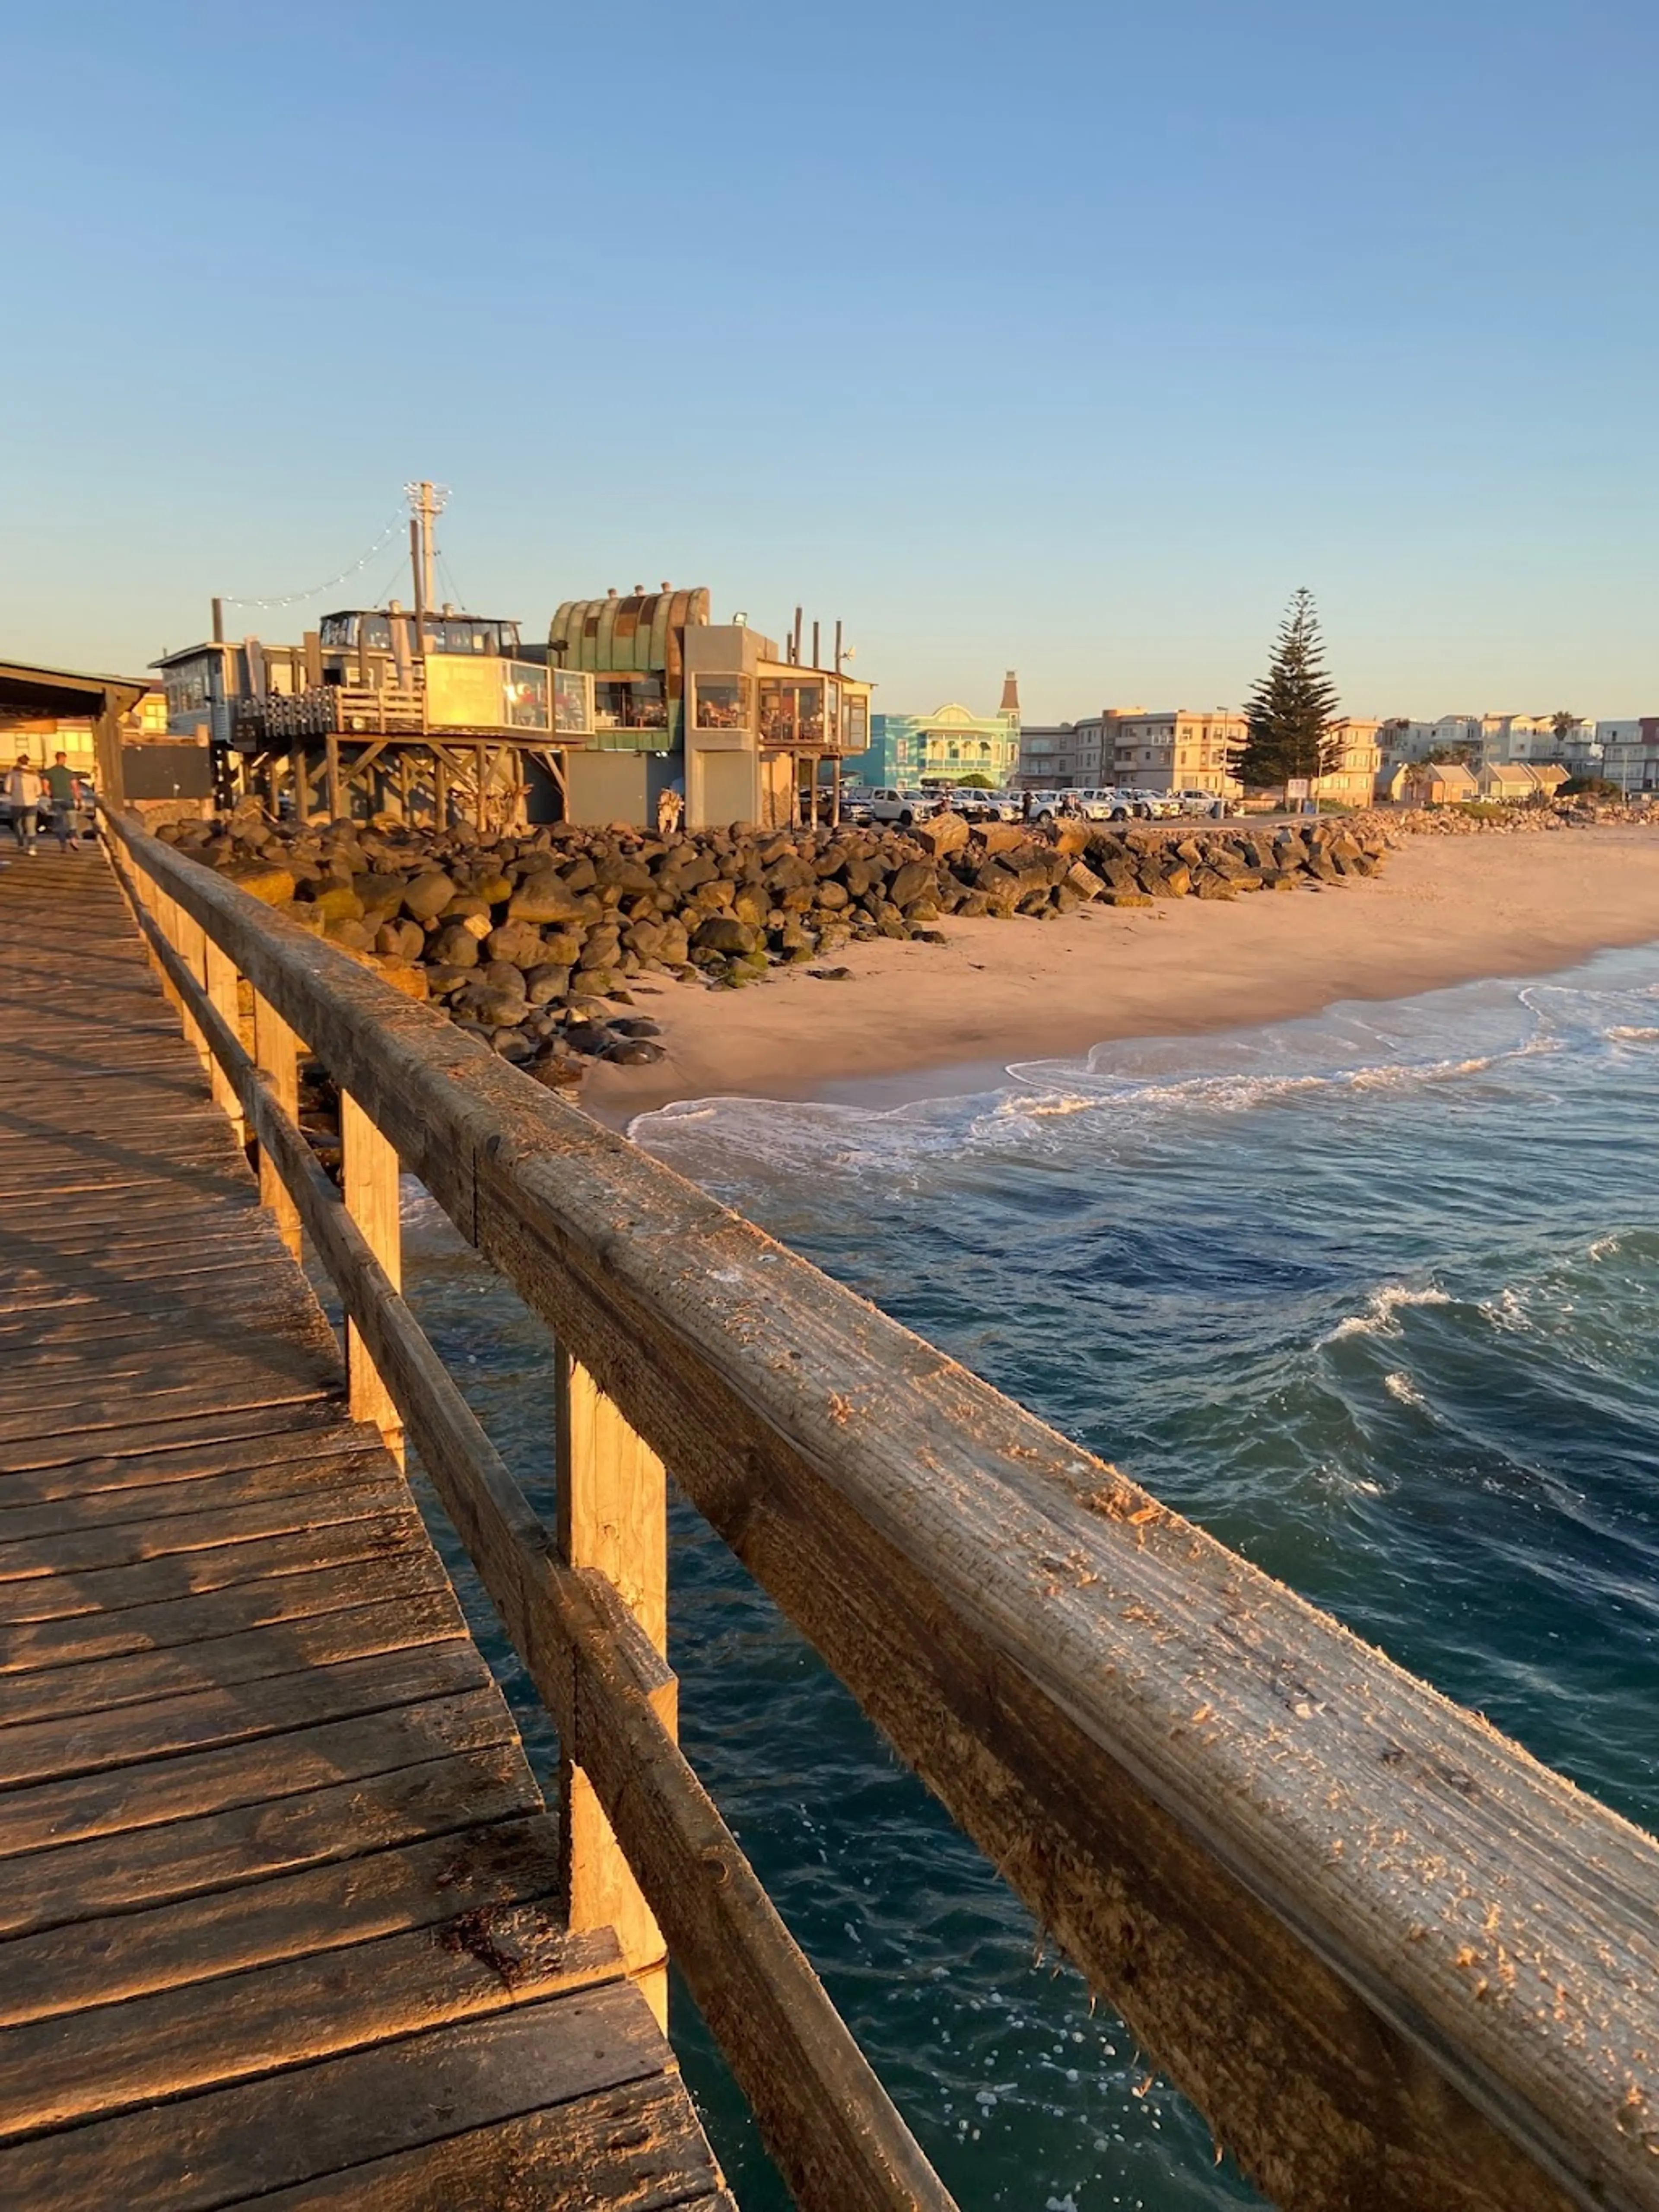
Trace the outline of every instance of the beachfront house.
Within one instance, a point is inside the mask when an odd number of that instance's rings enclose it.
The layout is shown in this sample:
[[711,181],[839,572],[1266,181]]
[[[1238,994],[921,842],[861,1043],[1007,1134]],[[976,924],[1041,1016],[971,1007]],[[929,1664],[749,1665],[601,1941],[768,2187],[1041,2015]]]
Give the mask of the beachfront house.
[[1480,798],[1480,787],[1474,773],[1461,762],[1424,763],[1413,764],[1396,772],[1389,784],[1390,796],[1401,798],[1410,805],[1434,806],[1472,801]]
[[594,686],[594,732],[565,762],[567,818],[577,823],[653,823],[662,792],[673,787],[684,797],[685,825],[696,829],[739,822],[774,828],[811,817],[828,762],[830,811],[836,806],[842,757],[865,754],[869,742],[871,684],[803,660],[800,627],[781,647],[740,617],[714,625],[708,587],[676,590],[665,584],[659,590],[563,603],[552,618],[546,652],[551,667],[588,673]]
[[1480,798],[1491,802],[1513,804],[1551,799],[1570,778],[1568,769],[1558,763],[1485,762],[1476,773]]

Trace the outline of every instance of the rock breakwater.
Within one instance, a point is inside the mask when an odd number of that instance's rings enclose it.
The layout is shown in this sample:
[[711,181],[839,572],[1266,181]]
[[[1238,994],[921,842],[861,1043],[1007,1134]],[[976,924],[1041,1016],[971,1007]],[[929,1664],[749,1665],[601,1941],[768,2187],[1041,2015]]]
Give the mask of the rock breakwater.
[[711,830],[664,838],[631,830],[553,827],[496,838],[411,828],[387,821],[289,829],[243,815],[224,823],[167,824],[158,836],[370,966],[410,996],[438,1001],[459,1024],[547,1084],[575,1083],[593,1057],[641,1063],[661,1057],[653,1022],[632,1013],[631,981],[655,974],[734,989],[763,980],[777,967],[821,963],[853,940],[881,937],[940,943],[951,916],[1048,919],[1092,904],[1145,907],[1166,899],[1227,900],[1374,875],[1390,841],[1376,822],[1121,829],[1066,821],[1042,830],[942,817],[914,830]]

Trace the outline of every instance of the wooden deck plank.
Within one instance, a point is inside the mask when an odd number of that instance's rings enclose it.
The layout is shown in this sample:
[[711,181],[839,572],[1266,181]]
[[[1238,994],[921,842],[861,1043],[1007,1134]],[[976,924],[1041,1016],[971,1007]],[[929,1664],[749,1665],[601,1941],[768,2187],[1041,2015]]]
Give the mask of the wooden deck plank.
[[485,1906],[474,1915],[226,1975],[205,1991],[199,1982],[0,2030],[0,2141],[273,2074],[302,2058],[306,2069],[336,2055],[612,1980],[622,1973],[621,1952],[611,1930],[573,1934],[565,1928],[550,1888],[536,1901]]
[[248,1582],[362,1560],[389,1560],[403,1552],[424,1549],[424,1533],[401,1511],[370,1517],[356,1517],[323,1528],[164,1556],[134,1565],[0,1583],[0,1626],[85,1614],[113,1613]]
[[340,1449],[326,1456],[307,1455],[155,1481],[29,1496],[27,1477],[0,1478],[0,1542],[234,1507],[296,1492],[322,1492],[384,1479],[389,1462],[380,1447],[354,1449],[343,1443]]
[[169,1601],[135,1601],[129,1608],[97,1610],[0,1628],[0,1674],[188,1645],[262,1626],[276,1626],[379,1599],[404,1597],[449,1587],[441,1565],[431,1553],[412,1547],[402,1557],[375,1560],[372,1579],[365,1579],[362,1560],[353,1556],[333,1566],[259,1577]]
[[[0,1729],[0,1793],[53,1780],[98,1775],[259,1739],[488,1686],[491,1678],[469,1634],[463,1632],[441,1640],[167,1696],[149,1702]],[[155,1778],[168,1787],[166,1771]]]
[[391,1709],[116,1771],[49,1782],[0,1793],[0,1858],[88,1838],[163,1825],[326,1784],[498,1741],[512,1726],[497,1695],[485,1688],[394,1705]]
[[212,2212],[239,2199],[319,2179],[498,2122],[662,2075],[662,2043],[645,2001],[629,1984],[618,1983],[385,2043],[319,2065],[0,2148],[0,2203],[82,2212]]
[[291,1622],[279,1638],[264,1627],[170,1650],[145,1650],[123,1657],[10,1674],[0,1698],[0,1731],[24,1724],[112,1711],[215,1686],[221,1687],[438,1641],[465,1632],[458,1607],[447,1591],[433,1591],[411,1597],[384,1599]]
[[4,1947],[5,1979],[0,1989],[0,2027],[16,2026],[189,1984],[447,1920],[477,1908],[545,1899],[558,1889],[558,1852],[555,1825],[544,1814],[470,1826],[463,1837],[440,1836],[298,1872],[15,1939]]
[[338,1340],[264,1210],[242,1152],[165,1004],[100,860],[0,872],[10,973],[0,990],[0,2204],[27,2212],[210,2205],[316,2188],[327,2203],[611,2204],[725,2212],[718,2174],[669,2052],[608,1929],[572,1936],[562,1923],[557,1840],[503,1699],[472,1639],[400,1470],[374,1431],[349,1419]]
[[290,1407],[252,1407],[202,1418],[185,1426],[146,1421],[120,1431],[98,1433],[93,1437],[42,1438],[0,1455],[0,1477],[19,1474],[42,1484],[60,1480],[74,1490],[144,1480],[146,1471],[159,1480],[173,1479],[182,1468],[216,1472],[228,1465],[246,1464],[247,1451],[259,1449],[273,1457],[295,1448],[303,1437],[305,1450],[326,1451],[333,1438],[362,1443],[370,1432],[343,1419],[337,1405],[317,1400]]
[[422,1838],[461,1835],[504,1819],[541,1813],[541,1803],[510,1723],[483,1716],[477,1744],[440,1757],[420,1757],[406,1728],[381,1731],[381,1769],[162,1826],[69,1843],[7,1862],[0,1892],[0,1935],[18,1936],[202,1894],[258,1886],[299,1869],[343,1861]]
[[337,1480],[198,1510],[179,1510],[109,1522],[95,1517],[81,1528],[60,1528],[48,1534],[10,1539],[0,1522],[0,1582],[70,1575],[131,1565],[158,1558],[376,1516],[405,1513],[407,1490],[389,1459],[383,1467],[360,1469],[356,1481]]
[[635,2081],[545,2112],[532,2112],[445,2138],[319,2179],[237,2201],[265,2212],[456,2212],[462,2207],[546,2208],[547,2212],[614,2205],[632,2212],[738,2212],[735,2201],[724,2188],[678,2080],[659,2078]]

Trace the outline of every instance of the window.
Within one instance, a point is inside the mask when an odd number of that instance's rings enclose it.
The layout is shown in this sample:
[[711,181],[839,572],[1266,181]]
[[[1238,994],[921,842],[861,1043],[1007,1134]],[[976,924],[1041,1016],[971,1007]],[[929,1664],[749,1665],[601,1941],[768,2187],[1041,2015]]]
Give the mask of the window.
[[580,734],[592,728],[587,681],[580,672],[560,670],[553,672],[554,728],[558,734]]
[[666,729],[668,717],[662,677],[655,675],[642,675],[627,678],[605,678],[595,682],[594,724],[597,730],[623,729]]
[[868,704],[865,698],[848,696],[844,702],[843,732],[846,750],[850,752],[859,752],[866,749],[868,742]]
[[770,746],[797,744],[806,746],[824,744],[823,684],[821,680],[764,679],[760,684],[759,706],[762,744]]
[[509,727],[545,731],[550,726],[549,671],[538,664],[517,662],[509,664],[503,674],[502,684],[505,719]]
[[751,719],[750,680],[746,678],[698,676],[696,680],[696,726],[705,731],[749,727]]

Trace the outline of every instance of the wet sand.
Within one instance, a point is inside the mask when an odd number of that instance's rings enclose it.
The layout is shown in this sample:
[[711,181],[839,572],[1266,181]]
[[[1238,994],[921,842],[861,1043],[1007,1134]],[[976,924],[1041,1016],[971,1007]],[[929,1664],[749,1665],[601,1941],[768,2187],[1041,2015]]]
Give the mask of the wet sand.
[[805,968],[774,970],[770,981],[733,991],[650,977],[639,980],[635,1010],[661,1023],[665,1060],[647,1067],[598,1066],[583,1085],[583,1104],[611,1123],[674,1099],[722,1095],[833,1097],[848,1086],[874,1104],[947,1089],[969,1089],[1012,1060],[1079,1054],[1107,1039],[1200,1032],[1310,1014],[1344,999],[1389,999],[1482,978],[1545,973],[1575,963],[1599,948],[1659,939],[1659,831],[1623,826],[1553,833],[1414,837],[1389,856],[1380,878],[1212,903],[1187,897],[1144,908],[1090,908],[1061,920],[945,920],[945,946],[884,940],[848,945],[822,964],[849,968],[852,981],[820,981]]

